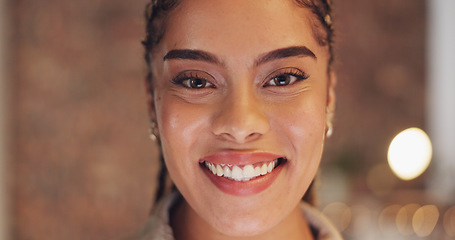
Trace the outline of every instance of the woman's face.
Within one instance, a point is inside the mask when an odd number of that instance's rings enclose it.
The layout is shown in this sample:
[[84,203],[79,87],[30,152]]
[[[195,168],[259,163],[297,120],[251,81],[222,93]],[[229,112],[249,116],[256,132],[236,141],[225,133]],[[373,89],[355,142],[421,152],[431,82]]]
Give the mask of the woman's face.
[[154,92],[153,92],[152,115],[158,123],[164,158],[171,177],[189,205],[187,211],[223,234],[240,236],[264,233],[285,219],[296,207],[317,172],[322,152],[327,111],[333,109],[334,97],[332,84],[329,80],[327,47],[320,46],[315,39],[313,24],[317,21],[309,9],[298,7],[293,1],[273,0],[264,1],[222,0],[192,0],[183,2],[170,13],[163,39],[154,49],[152,63]]

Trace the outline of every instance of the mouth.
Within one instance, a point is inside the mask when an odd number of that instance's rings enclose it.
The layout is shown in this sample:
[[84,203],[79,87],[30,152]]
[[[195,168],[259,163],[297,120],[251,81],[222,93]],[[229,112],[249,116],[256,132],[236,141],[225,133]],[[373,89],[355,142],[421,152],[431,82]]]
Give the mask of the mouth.
[[271,173],[279,166],[285,163],[288,159],[281,157],[268,162],[255,163],[255,164],[240,165],[221,163],[220,164],[214,163],[208,161],[204,161],[199,164],[209,170],[213,175],[235,181],[240,182],[247,182],[260,177],[265,176]]

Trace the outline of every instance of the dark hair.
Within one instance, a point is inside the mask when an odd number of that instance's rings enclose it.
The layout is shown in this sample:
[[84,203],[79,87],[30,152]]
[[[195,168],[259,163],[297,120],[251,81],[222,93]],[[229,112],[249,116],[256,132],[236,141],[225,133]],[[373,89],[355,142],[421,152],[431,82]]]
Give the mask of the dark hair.
[[[146,36],[142,43],[145,48],[145,58],[148,68],[147,79],[150,93],[152,94],[152,78],[151,61],[154,47],[159,43],[164,35],[166,27],[166,23],[168,12],[176,8],[181,1],[182,0],[152,0],[147,4],[145,13],[146,23]],[[316,39],[321,46],[328,46],[329,54],[329,70],[333,61],[333,37],[332,14],[332,5],[330,0],[294,0],[298,6],[311,9],[318,21],[313,23],[313,33]],[[156,202],[163,197],[168,187],[167,180],[168,176],[162,152],[160,155],[160,169],[158,177],[159,184],[157,187],[155,197],[155,202]],[[303,200],[310,203],[315,203],[315,197],[312,190],[315,181],[313,181],[305,194]]]

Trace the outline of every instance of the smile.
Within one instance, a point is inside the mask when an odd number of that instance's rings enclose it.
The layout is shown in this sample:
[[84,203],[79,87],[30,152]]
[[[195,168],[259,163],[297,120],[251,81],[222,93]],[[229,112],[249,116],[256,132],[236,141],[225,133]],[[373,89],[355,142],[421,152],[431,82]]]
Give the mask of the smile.
[[228,179],[240,182],[246,182],[256,178],[262,176],[266,175],[270,173],[278,166],[283,163],[287,159],[283,158],[278,158],[274,160],[269,162],[252,164],[244,165],[237,165],[221,163],[222,164],[217,164],[205,161],[201,164],[206,167],[212,174],[219,177],[223,177]]

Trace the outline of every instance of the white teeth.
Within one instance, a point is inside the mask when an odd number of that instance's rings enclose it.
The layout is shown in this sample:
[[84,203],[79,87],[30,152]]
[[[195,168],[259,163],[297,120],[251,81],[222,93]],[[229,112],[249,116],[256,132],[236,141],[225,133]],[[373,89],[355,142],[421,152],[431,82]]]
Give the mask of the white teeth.
[[240,167],[236,166],[235,165],[232,169],[231,176],[234,180],[240,181],[243,177],[242,169]]
[[229,167],[227,166],[225,166],[224,169],[224,176],[228,178],[231,178],[232,174],[231,176],[231,171]]
[[237,181],[248,181],[259,176],[264,175],[271,172],[275,168],[278,163],[278,160],[275,160],[267,164],[267,163],[262,164],[262,166],[258,166],[254,167],[252,164],[246,165],[242,168],[238,166],[229,164],[215,164],[207,162],[204,162],[205,166],[215,175],[221,177],[225,177]]
[[223,176],[224,172],[221,166],[220,165],[216,165],[216,172],[217,176]]
[[255,170],[254,175],[256,176],[260,176],[261,174],[261,167],[258,166],[254,168],[254,172]]
[[267,165],[268,164],[264,163],[261,168],[261,175],[263,175],[267,174]]
[[250,178],[255,177],[255,171],[253,165],[246,165],[243,169],[243,177],[246,178]]
[[212,164],[210,164],[210,169],[212,173],[216,175],[216,167]]
[[272,171],[274,166],[273,167],[273,162],[272,162],[268,164],[267,171],[269,173]]

